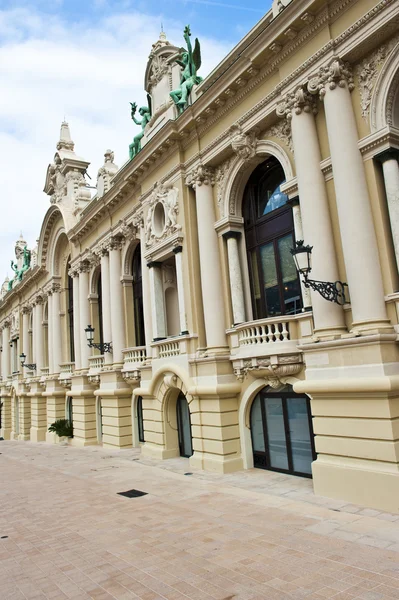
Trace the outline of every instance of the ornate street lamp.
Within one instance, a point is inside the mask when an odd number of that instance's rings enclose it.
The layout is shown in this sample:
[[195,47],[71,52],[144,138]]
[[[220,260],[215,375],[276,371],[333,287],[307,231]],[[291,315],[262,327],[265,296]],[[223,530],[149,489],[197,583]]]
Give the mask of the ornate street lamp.
[[325,299],[343,306],[347,301],[345,295],[345,288],[349,286],[341,281],[331,282],[327,282],[308,279],[308,277],[312,267],[311,262],[311,255],[313,247],[306,245],[305,247],[303,239],[296,241],[296,247],[290,250],[294,260],[296,268],[299,274],[303,276],[303,283],[306,288],[310,288],[317,292]]
[[26,356],[23,352],[22,354],[21,352],[20,357],[21,366],[26,368],[30,370],[36,370],[36,364],[29,364],[25,363],[26,359]]
[[89,347],[93,347],[99,350],[102,355],[106,352],[112,352],[112,342],[96,343],[94,343],[94,335],[95,329],[89,324],[85,329],[86,337],[88,344]]

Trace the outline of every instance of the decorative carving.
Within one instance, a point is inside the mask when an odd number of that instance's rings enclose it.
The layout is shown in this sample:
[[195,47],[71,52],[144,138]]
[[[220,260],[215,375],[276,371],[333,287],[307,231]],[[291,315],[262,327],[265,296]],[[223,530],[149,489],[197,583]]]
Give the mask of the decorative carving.
[[290,150],[293,154],[293,146],[292,139],[291,128],[290,124],[288,120],[284,119],[279,122],[268,129],[265,133],[267,138],[274,137],[282,141]]
[[310,79],[307,86],[308,90],[311,94],[319,94],[320,99],[324,98],[326,91],[325,87],[327,84],[330,90],[334,90],[337,86],[342,87],[348,86],[349,91],[353,91],[354,87],[353,77],[351,67],[349,63],[345,62],[338,58],[336,58],[329,64],[331,65],[321,67],[316,75]]
[[141,377],[141,371],[138,369],[134,369],[132,370],[126,371],[122,371],[122,376],[125,381],[129,384],[134,385],[132,384],[136,384],[140,381]]
[[177,223],[177,216],[179,211],[178,200],[179,190],[171,184],[159,183],[155,185],[150,197],[145,226],[145,246],[149,247],[162,240],[181,230],[182,226]]
[[219,210],[220,216],[223,217],[224,215],[224,210],[223,195],[227,177],[227,176],[232,160],[228,159],[218,166],[215,171],[215,180],[217,195],[217,203]]
[[248,160],[254,157],[256,153],[256,145],[257,141],[255,132],[250,132],[249,134],[245,134],[240,124],[235,124],[230,127],[229,131],[232,148],[237,155],[244,160]]
[[285,116],[290,121],[292,117],[292,111],[294,110],[295,114],[299,115],[303,112],[317,114],[317,109],[314,96],[312,96],[301,86],[294,92],[286,95],[284,99],[277,105],[276,114],[281,117]]
[[303,366],[301,355],[296,354],[292,355],[286,355],[270,357],[233,360],[233,369],[236,376],[239,381],[243,381],[249,372],[253,372],[254,375],[263,377],[267,379],[267,383],[273,388],[277,388],[285,383],[284,378],[298,374],[302,370]]
[[399,35],[395,37],[375,50],[355,66],[355,71],[358,81],[361,101],[362,117],[367,120],[369,113],[369,109],[376,80],[383,64],[386,58],[397,43],[399,39]]
[[186,185],[195,188],[196,186],[207,185],[215,185],[215,173],[213,168],[205,166],[200,164],[191,171],[186,177]]
[[155,54],[150,54],[150,60],[152,57],[151,74],[150,72],[149,82],[151,86],[153,86],[160,82],[164,76],[169,72],[170,68],[167,61],[165,57]]

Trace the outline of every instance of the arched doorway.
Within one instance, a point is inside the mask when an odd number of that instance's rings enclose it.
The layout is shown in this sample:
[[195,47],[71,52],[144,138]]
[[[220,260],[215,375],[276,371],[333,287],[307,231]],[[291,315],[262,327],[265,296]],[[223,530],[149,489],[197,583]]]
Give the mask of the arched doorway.
[[[73,294],[73,278],[69,275],[67,275],[68,288],[67,289],[67,304],[68,324],[69,350],[70,362],[75,362],[74,334],[74,317]],[[68,269],[70,269],[70,263],[68,263]]]
[[66,419],[71,423],[73,423],[73,401],[71,397],[69,396],[67,396],[66,405]]
[[143,408],[142,403],[142,396],[137,397],[137,415],[138,435],[138,439],[140,443],[144,443],[145,442],[144,431]]
[[287,204],[288,196],[281,192],[281,184],[286,181],[282,166],[276,158],[270,157],[256,168],[249,179],[244,191],[243,208],[244,226],[254,319],[259,319],[296,313],[302,310],[302,301],[299,279],[290,250],[294,245],[294,229],[291,205]]
[[311,464],[316,458],[309,397],[295,394],[290,386],[286,386],[282,391],[275,392],[265,388],[256,395],[251,408],[250,421],[254,463],[255,467],[303,476],[311,477]]
[[180,393],[177,399],[176,404],[177,424],[180,456],[189,457],[193,455],[192,440],[191,421],[189,408],[187,400],[184,394]]

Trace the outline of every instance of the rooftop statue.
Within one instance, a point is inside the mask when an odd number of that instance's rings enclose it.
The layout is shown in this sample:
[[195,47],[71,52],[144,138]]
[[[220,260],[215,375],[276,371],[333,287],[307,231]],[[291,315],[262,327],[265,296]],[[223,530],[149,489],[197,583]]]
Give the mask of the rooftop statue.
[[148,93],[147,96],[148,106],[144,106],[139,108],[138,113],[143,117],[141,121],[137,120],[135,116],[137,109],[137,103],[131,103],[131,117],[135,124],[141,126],[142,128],[141,132],[136,135],[133,140],[132,144],[129,145],[129,158],[131,159],[135,157],[137,153],[141,150],[141,140],[144,135],[144,131],[146,126],[150,120],[152,115],[151,97]]
[[[8,285],[8,291],[12,289],[14,282],[17,283],[21,281],[25,272],[30,268],[31,258],[31,251],[25,245],[22,251],[21,255],[21,248],[16,247],[15,253],[16,251],[17,264],[12,259],[11,264],[11,269],[16,273],[13,279],[9,280]],[[19,269],[19,265],[22,261],[22,265]]]
[[200,83],[203,79],[196,74],[201,65],[201,57],[200,44],[197,37],[195,40],[194,50],[193,51],[190,39],[191,33],[189,24],[184,28],[184,36],[187,46],[187,51],[183,51],[178,59],[174,59],[182,68],[182,70],[179,88],[170,92],[170,95],[175,103],[180,114],[187,108],[188,98],[193,86]]

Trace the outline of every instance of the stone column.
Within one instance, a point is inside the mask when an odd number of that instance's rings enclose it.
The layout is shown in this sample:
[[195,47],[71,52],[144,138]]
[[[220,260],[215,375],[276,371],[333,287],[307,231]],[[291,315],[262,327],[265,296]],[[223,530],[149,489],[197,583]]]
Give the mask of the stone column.
[[110,302],[110,310],[112,317],[111,323],[113,355],[113,360],[114,364],[122,365],[123,361],[123,357],[122,350],[126,347],[125,336],[124,317],[123,290],[121,280],[121,240],[117,238],[113,238],[110,243],[109,258]]
[[[294,94],[287,97],[284,103],[278,107],[277,113],[281,115],[284,111],[291,124],[296,169],[303,227],[303,237],[298,239],[304,239],[306,244],[313,246],[312,259],[312,271],[309,278],[323,281],[336,282],[339,278],[335,247],[324,177],[320,169],[321,155],[314,116],[316,109],[313,98],[301,88]],[[346,331],[342,306],[327,301],[319,293],[312,290],[311,295],[316,335],[333,336],[338,336]]]
[[[301,210],[298,196],[288,201],[292,208],[295,236],[295,240],[305,240],[303,230]],[[300,281],[303,303],[303,308],[306,310],[312,310],[312,303],[311,298],[310,289],[304,286],[302,277]]]
[[[348,66],[335,59],[328,69],[321,69],[318,76],[309,81],[308,88],[312,93],[319,92],[324,101],[328,135],[336,195],[336,199],[342,244],[350,295],[353,320],[353,329],[370,333],[390,328],[387,317],[379,256],[362,156],[358,147],[358,135],[350,93],[354,86]],[[298,153],[303,150],[302,145]]]
[[162,263],[158,262],[151,262],[147,264],[149,271],[150,291],[152,315],[152,324],[154,340],[155,341],[167,338],[165,306],[162,273]]
[[186,184],[195,188],[200,263],[202,296],[207,347],[215,352],[220,351],[224,352],[227,344],[226,339],[226,323],[219,243],[216,231],[214,227],[215,219],[214,201],[213,196],[214,174],[212,169],[200,165],[187,176]]
[[22,308],[22,352],[26,357],[25,362],[29,363],[33,362],[31,360],[29,342],[29,321],[30,309],[27,305]]
[[79,266],[79,306],[80,334],[80,368],[86,370],[89,366],[88,360],[91,355],[91,349],[88,345],[85,332],[84,330],[90,322],[89,290],[89,275],[90,265],[88,261],[82,261]]
[[37,378],[30,382],[30,391],[27,395],[30,397],[31,411],[30,440],[36,442],[45,441],[47,429],[47,412],[46,399],[43,395],[43,390]]
[[60,305],[60,284],[54,284],[52,290],[52,320],[50,333],[52,341],[52,352],[53,356],[52,361],[52,372],[57,374],[60,373],[60,364],[62,361],[62,353],[61,330]]
[[73,315],[73,327],[74,343],[75,365],[75,371],[81,370],[81,353],[80,346],[81,328],[83,331],[87,324],[81,327],[80,319],[79,306],[79,274],[77,270],[73,269],[69,273],[73,280],[73,306],[74,310]]
[[2,334],[2,373],[3,381],[6,382],[8,377],[11,373],[10,358],[10,345],[9,347],[10,339],[10,325],[9,321],[6,321]]
[[11,398],[5,385],[7,381],[7,377],[10,373],[9,349],[10,329],[9,331],[10,324],[7,320],[3,325],[2,336],[2,346],[3,350],[1,354],[2,368],[2,377],[1,396],[0,400],[3,404],[2,409],[2,420],[0,434],[6,440],[10,439],[12,425],[11,412]]
[[227,248],[229,272],[231,298],[233,313],[233,324],[237,325],[246,321],[243,284],[238,244],[238,240],[241,236],[241,232],[235,231],[229,231],[223,234],[224,239],[227,241]]
[[[103,336],[105,342],[112,342],[111,314],[110,303],[110,272],[108,251],[106,248],[102,248],[101,253],[101,286],[102,308]],[[112,364],[113,360],[113,354],[109,352],[104,354],[104,362],[107,364]]]
[[151,343],[153,336],[151,306],[150,284],[149,273],[144,255],[145,232],[144,227],[140,227],[140,234],[141,254],[142,280],[143,307],[144,319],[144,323],[146,346],[146,352],[147,358],[151,357],[152,352]]
[[190,332],[188,330],[186,308],[185,302],[184,283],[183,268],[182,253],[183,247],[180,245],[172,249],[175,255],[176,269],[177,288],[178,294],[179,312],[180,322],[180,335],[186,335]]
[[53,374],[54,372],[53,357],[54,359],[53,348],[53,297],[51,288],[48,292],[47,303],[47,342],[48,360],[48,364],[43,366],[48,366],[49,374]]
[[37,376],[41,376],[41,370],[44,366],[44,354],[43,341],[44,343],[43,334],[43,296],[36,297],[34,308],[34,333],[33,341],[34,347],[36,368],[36,372]]
[[381,153],[375,157],[378,160],[382,163],[382,167],[385,187],[392,234],[396,260],[397,266],[399,271],[399,166],[398,162],[399,156],[399,150],[395,149],[391,149]]

